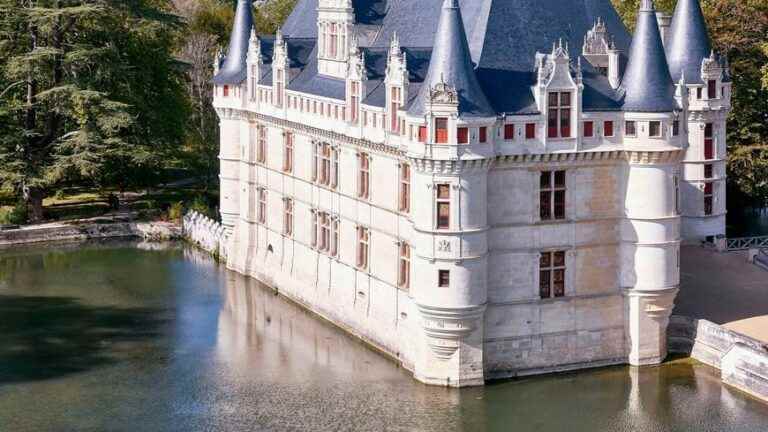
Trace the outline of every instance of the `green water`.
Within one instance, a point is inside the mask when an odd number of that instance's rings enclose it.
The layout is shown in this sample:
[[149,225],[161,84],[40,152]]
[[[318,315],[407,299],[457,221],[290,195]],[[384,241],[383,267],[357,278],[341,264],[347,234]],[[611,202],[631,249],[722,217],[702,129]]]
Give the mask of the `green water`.
[[200,253],[178,245],[144,246],[133,243],[91,243],[84,245],[40,247],[0,252],[0,431],[271,431],[294,430],[323,431],[351,430],[370,431],[643,431],[768,431],[768,406],[721,385],[713,369],[684,360],[642,370],[620,367],[494,383],[483,388],[460,390],[428,387],[414,382],[408,373],[374,351],[249,280],[227,272]]

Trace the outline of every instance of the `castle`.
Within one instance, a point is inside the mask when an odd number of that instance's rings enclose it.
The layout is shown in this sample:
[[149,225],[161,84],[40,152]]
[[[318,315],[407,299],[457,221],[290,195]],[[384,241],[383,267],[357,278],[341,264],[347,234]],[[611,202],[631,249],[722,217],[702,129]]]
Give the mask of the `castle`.
[[679,0],[673,17],[656,12],[652,0],[641,0],[634,36],[629,34],[608,0],[300,0],[282,28],[272,37],[253,33],[252,0],[239,0],[228,52],[215,60],[214,103],[221,125],[221,218],[229,236],[228,267],[260,279],[295,301],[387,353],[425,383],[454,386],[477,385],[491,379],[614,364],[659,364],[667,355],[665,332],[679,284],[680,242],[699,242],[725,234],[726,116],[730,109],[731,82],[727,63],[712,51],[698,0]]

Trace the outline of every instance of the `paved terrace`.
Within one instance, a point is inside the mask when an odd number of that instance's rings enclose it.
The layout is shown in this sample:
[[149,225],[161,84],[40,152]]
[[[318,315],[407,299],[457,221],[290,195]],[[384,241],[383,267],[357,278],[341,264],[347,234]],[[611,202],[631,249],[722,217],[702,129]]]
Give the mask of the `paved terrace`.
[[682,250],[681,263],[681,289],[676,301],[675,314],[705,319],[768,343],[768,272],[748,262],[746,256],[746,252],[735,252],[723,253],[697,246],[684,246]]

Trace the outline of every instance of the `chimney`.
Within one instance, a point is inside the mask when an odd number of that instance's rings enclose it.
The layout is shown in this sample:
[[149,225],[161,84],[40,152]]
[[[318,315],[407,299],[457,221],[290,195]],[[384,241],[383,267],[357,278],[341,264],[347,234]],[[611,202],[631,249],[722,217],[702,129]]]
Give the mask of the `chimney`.
[[672,19],[672,15],[661,12],[656,12],[656,17],[662,40],[663,45],[666,47],[668,36],[669,31]]

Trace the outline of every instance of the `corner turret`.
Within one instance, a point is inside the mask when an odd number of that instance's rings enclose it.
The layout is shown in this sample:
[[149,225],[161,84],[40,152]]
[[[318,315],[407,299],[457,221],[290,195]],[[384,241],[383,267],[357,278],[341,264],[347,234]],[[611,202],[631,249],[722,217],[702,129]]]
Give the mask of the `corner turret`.
[[252,11],[253,7],[252,0],[238,0],[233,28],[226,57],[218,72],[213,80],[215,85],[238,85],[245,81],[247,74],[246,60],[248,55],[249,41],[253,24],[253,20]]
[[702,61],[709,56],[712,50],[699,0],[679,0],[674,13],[666,47],[667,58],[672,79],[676,81],[680,79],[683,73],[689,84],[702,84],[701,69]]

